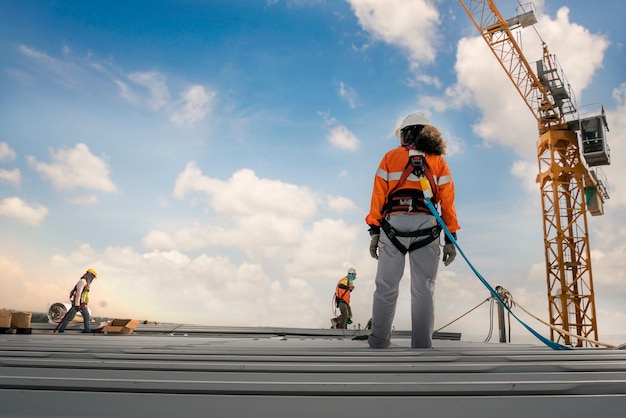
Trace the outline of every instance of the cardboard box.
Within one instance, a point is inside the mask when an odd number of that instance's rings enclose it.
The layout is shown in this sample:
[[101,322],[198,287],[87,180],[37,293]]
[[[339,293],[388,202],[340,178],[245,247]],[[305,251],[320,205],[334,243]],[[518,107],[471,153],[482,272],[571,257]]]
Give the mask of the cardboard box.
[[13,312],[11,319],[11,328],[19,328],[23,329],[30,328],[31,323],[32,313],[17,312]]
[[119,334],[131,334],[140,322],[139,320],[121,319],[114,319],[102,328],[102,333]]
[[9,328],[11,327],[11,323],[12,311],[8,310],[0,309],[0,328]]

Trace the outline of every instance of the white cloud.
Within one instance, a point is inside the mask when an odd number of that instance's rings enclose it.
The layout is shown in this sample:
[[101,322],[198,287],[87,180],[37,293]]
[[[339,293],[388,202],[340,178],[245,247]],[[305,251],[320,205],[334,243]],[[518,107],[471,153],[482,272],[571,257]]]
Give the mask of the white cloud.
[[80,206],[92,206],[97,204],[98,202],[98,196],[93,194],[88,194],[90,195],[75,196],[67,199],[68,202],[75,205]]
[[[480,110],[481,118],[473,127],[474,133],[483,140],[486,146],[501,145],[513,148],[520,157],[532,161],[536,159],[536,150],[534,138],[538,137],[536,120],[520,95],[515,89],[514,85],[493,55],[483,38],[478,36],[459,40],[455,68],[457,75],[457,83],[447,89],[443,98],[425,97],[421,98],[420,103],[441,112],[449,108],[457,109],[468,106],[475,106]],[[589,83],[593,75],[602,65],[603,54],[609,43],[603,36],[592,34],[580,25],[570,22],[568,17],[569,9],[561,8],[554,20],[540,12],[537,14],[538,22],[535,27],[541,34],[541,39],[536,38],[533,28],[526,28],[520,32],[525,36],[522,43],[524,56],[535,72],[535,62],[543,57],[542,39],[549,45],[551,54],[555,55],[574,91],[574,97],[578,97]]]
[[327,203],[328,207],[335,211],[340,213],[354,210],[357,208],[354,202],[351,200],[342,196],[332,196],[328,195],[327,198]]
[[328,139],[329,143],[335,147],[346,150],[353,151],[357,150],[359,148],[360,142],[358,138],[346,127],[338,124],[337,120],[327,113],[323,112],[317,112],[324,120],[324,125],[322,126],[329,128]]
[[607,112],[607,120],[610,131],[607,135],[607,143],[610,147],[611,165],[601,168],[608,179],[608,186],[611,197],[608,204],[616,208],[612,210],[617,212],[626,206],[626,180],[623,174],[623,169],[626,165],[626,82],[614,89],[613,93],[613,97],[617,106],[612,110]]
[[0,142],[0,161],[11,161],[15,159],[16,158],[16,154],[14,150],[5,142]]
[[24,45],[20,45],[19,50],[22,54],[35,60],[41,62],[48,64],[52,64],[55,60],[48,55],[28,46]]
[[[195,85],[181,93],[180,99],[175,102],[171,101],[170,90],[167,84],[167,77],[164,73],[157,71],[139,71],[127,74],[115,68],[109,62],[89,62],[89,54],[84,61],[77,61],[73,59],[73,52],[68,46],[64,46],[62,50],[63,59],[58,59],[23,44],[20,48],[21,53],[32,61],[39,68],[33,73],[35,78],[42,74],[67,87],[74,88],[83,84],[88,84],[90,89],[102,82],[102,76],[109,82],[113,82],[118,88],[120,97],[132,104],[146,106],[155,111],[163,111],[167,113],[171,122],[180,125],[188,125],[198,122],[203,119],[211,112],[216,93],[207,91],[203,86]],[[24,80],[30,79],[29,74],[12,73],[17,77]]]
[[[2,289],[0,293],[0,307],[25,311],[39,312],[43,310],[49,302],[46,298],[57,290],[50,282],[48,274],[39,274],[38,268],[33,266],[32,262],[20,264],[19,260],[3,254],[0,257],[0,285]],[[63,293],[67,293],[67,290],[63,289]]]
[[348,0],[362,27],[371,34],[374,38],[399,47],[408,52],[409,60],[414,67],[424,64],[432,63],[436,55],[435,43],[438,37],[438,27],[440,23],[439,13],[435,5],[425,0],[389,0],[385,1],[373,0]]
[[49,180],[56,189],[61,190],[72,190],[80,188],[104,192],[114,192],[116,188],[115,184],[109,179],[109,167],[103,159],[93,155],[85,144],[79,143],[73,148],[62,148],[57,151],[51,149],[52,159],[51,163],[38,162],[32,155],[27,157],[30,166],[36,170],[44,179]]
[[170,99],[170,94],[165,75],[155,71],[150,72],[137,72],[127,75],[128,79],[135,85],[145,88],[149,92],[147,96],[138,93],[134,87],[119,79],[112,80],[118,86],[120,96],[132,104],[145,104],[153,110],[165,110],[168,114],[171,122],[178,125],[190,125],[205,119],[212,111],[217,93],[213,91],[208,91],[204,86],[194,85],[182,92],[179,99],[173,103]]
[[[537,172],[537,155],[536,142],[538,134],[536,121],[510,80],[478,33],[476,37],[464,38],[459,42],[455,67],[457,74],[457,84],[446,91],[446,96],[432,106],[439,112],[449,108],[459,109],[470,106],[476,106],[481,116],[473,131],[489,146],[493,145],[511,147],[521,159],[513,163],[511,173],[517,177],[530,198],[527,205],[533,209],[528,211],[528,221],[538,222],[541,215],[538,187],[535,181]],[[623,168],[626,162],[621,144],[626,143],[626,111],[620,104],[622,96],[616,88],[617,109],[607,112],[611,132],[609,136],[613,160],[611,166],[603,167],[614,195],[605,204],[605,215],[599,219],[588,216],[590,245],[594,260],[593,271],[596,306],[599,312],[605,313],[599,322],[603,324],[622,324],[608,319],[623,317],[623,304],[624,286],[618,287],[623,270],[625,229],[617,226],[623,223],[619,218],[626,203],[626,183],[623,179]],[[604,55],[609,43],[605,36],[591,33],[583,27],[569,21],[569,9],[561,8],[554,19],[539,12],[536,28],[549,47],[549,52],[556,56],[578,100],[583,99],[584,93],[595,73],[602,67]],[[511,292],[517,293],[522,304],[532,312],[538,313],[546,309],[545,284],[539,284],[545,275],[545,264],[536,264],[530,274],[533,280],[526,280]],[[526,58],[534,69],[535,61],[542,58],[541,40],[537,39],[531,27],[522,31],[524,38],[522,44]],[[529,224],[521,217],[518,221],[520,227],[519,233],[523,234]],[[507,278],[508,283],[515,282],[512,278]],[[541,289],[541,293],[532,289]]]
[[[271,279],[261,265],[249,262],[236,263],[226,257],[201,254],[193,258],[176,250],[140,252],[128,247],[109,247],[99,253],[87,245],[82,245],[72,253],[54,255],[53,265],[56,271],[82,271],[85,265],[94,267],[99,274],[99,279],[92,284],[91,303],[95,315],[112,315],[162,321],[178,321],[186,323],[227,326],[318,326],[321,312],[327,312],[327,299],[320,300],[311,284],[297,275],[290,276],[283,280]],[[31,296],[48,303],[55,294],[62,301],[66,296],[66,288],[75,283],[60,284],[56,292],[50,292],[44,299],[37,291]],[[19,293],[25,285],[18,285],[14,291]],[[5,264],[0,256],[0,267]]]
[[174,189],[174,196],[180,199],[193,192],[200,193],[210,198],[212,206],[218,213],[246,216],[252,216],[270,214],[275,214],[280,217],[286,216],[301,219],[309,218],[316,211],[316,203],[314,195],[305,188],[275,180],[258,178],[251,169],[242,169],[233,174],[231,178],[225,181],[204,176],[195,162],[189,162],[183,172],[179,174]]
[[139,100],[137,96],[132,90],[128,84],[121,80],[112,80],[118,87],[120,92],[120,96],[124,99],[133,104],[138,104]]
[[359,140],[349,129],[342,125],[340,125],[332,128],[329,133],[328,137],[328,141],[334,146],[341,149],[350,151],[354,151],[358,149],[360,144]]
[[514,162],[514,163],[511,169],[511,174],[520,179],[525,191],[529,193],[529,194],[537,192],[538,186],[536,181],[537,173],[537,169],[536,164],[532,164],[530,161],[524,160],[521,160]]
[[4,216],[13,218],[30,225],[37,226],[46,218],[48,211],[46,207],[42,205],[31,206],[21,199],[17,197],[11,197],[0,200],[0,216]]
[[20,45],[19,48],[20,53],[29,59],[37,68],[31,74],[38,78],[42,76],[68,88],[76,88],[84,76],[82,67],[70,61],[59,60],[34,48],[24,45]]
[[536,156],[536,149],[533,140],[528,140],[538,136],[536,123],[532,114],[516,91],[511,81],[495,59],[482,38],[464,38],[459,43],[455,68],[457,70],[458,84],[452,88],[447,90],[446,94],[455,106],[467,105],[471,102],[481,110],[482,118],[473,128],[476,135],[482,138],[487,146],[498,144],[513,147],[520,156],[530,159]]
[[[202,218],[168,228],[150,231],[142,241],[145,246],[154,250],[154,254],[183,251],[204,251],[215,254],[224,254],[228,258],[204,255],[197,260],[211,265],[191,276],[204,280],[209,277],[229,277],[228,282],[234,285],[232,277],[238,275],[234,260],[243,253],[251,271],[249,280],[256,281],[253,292],[266,299],[261,302],[247,301],[255,305],[265,325],[293,320],[285,317],[293,309],[292,302],[301,301],[303,310],[294,321],[299,326],[319,326],[320,320],[328,315],[328,300],[318,300],[317,294],[331,294],[337,279],[343,270],[365,257],[365,246],[354,246],[363,228],[332,219],[321,219],[308,226],[317,209],[316,196],[307,188],[278,181],[258,178],[252,170],[244,169],[235,173],[227,180],[206,177],[193,161],[178,175],[173,194],[179,199],[194,199],[201,195],[205,211]],[[207,288],[199,291],[195,288],[199,285],[195,281],[185,285],[185,291],[197,294],[204,300],[211,301],[215,298],[232,299],[248,284],[240,283],[235,287],[226,286],[222,291],[218,285],[207,284]],[[327,196],[326,204],[337,211],[353,210],[355,206],[350,200],[337,196]],[[361,304],[366,306],[371,302],[364,292]],[[284,297],[297,299],[278,303]]]
[[[577,99],[584,99],[583,91],[590,83],[596,71],[602,68],[605,51],[609,47],[609,42],[605,35],[595,34],[590,33],[588,29],[579,24],[569,21],[569,7],[562,7],[557,12],[556,19],[552,19],[547,15],[539,15],[537,26],[542,38],[549,47],[549,52],[557,57]],[[536,48],[529,48],[528,57],[533,62],[541,58],[542,51],[540,42],[536,41],[532,43],[527,41],[523,45]]]
[[167,232],[161,231],[151,231],[142,241],[144,247],[152,249],[158,249],[160,250],[165,249],[172,249],[177,247],[176,243],[174,239]]
[[415,79],[417,83],[422,83],[426,85],[431,85],[437,88],[440,88],[442,84],[441,80],[436,76],[429,75],[423,74],[418,74]]
[[626,106],[626,83],[622,83],[621,85],[617,87],[613,90],[612,95],[617,105],[621,107]]
[[240,248],[254,259],[262,256],[271,257],[284,246],[295,245],[304,232],[304,222],[315,214],[317,206],[316,196],[306,188],[274,180],[258,178],[252,170],[242,169],[233,174],[227,181],[206,177],[194,162],[190,162],[178,176],[173,193],[177,199],[200,196],[206,209],[217,221],[196,223],[183,227],[178,227],[175,233],[165,233],[161,231],[153,231],[144,241],[145,245],[159,248],[176,243],[176,249],[195,249],[216,246]]
[[364,229],[359,225],[349,225],[340,220],[322,219],[314,223],[312,229],[301,236],[286,267],[287,273],[293,275],[303,271],[313,272],[320,277],[335,277],[354,265],[362,265],[356,262],[359,254],[355,254],[355,243],[359,234]]
[[[35,71],[25,73],[10,69],[11,74],[25,83],[30,83],[43,75],[66,87],[75,89],[79,86],[87,85],[89,90],[93,90],[100,85],[109,88],[111,82],[116,85],[121,98],[134,105],[146,106],[154,111],[160,111],[165,112],[172,123],[179,125],[187,125],[196,123],[204,119],[212,111],[216,92],[208,91],[202,86],[194,85],[181,93],[179,100],[173,102],[167,82],[167,75],[159,71],[139,71],[128,74],[112,66],[110,62],[102,62],[90,61],[91,53],[83,61],[77,61],[73,56],[73,51],[65,44],[62,49],[62,58],[58,59],[25,45],[21,45],[19,49],[22,54],[30,59],[34,63]],[[101,83],[104,77],[106,84]]]
[[338,83],[338,93],[340,97],[348,101],[350,108],[356,108],[358,105],[358,95],[354,89],[342,81]]
[[171,117],[172,122],[179,125],[186,125],[198,122],[205,118],[211,111],[213,107],[213,103],[216,93],[214,92],[207,92],[205,88],[198,85],[196,85],[191,87],[183,93],[181,98],[175,105],[175,109]]
[[[146,100],[149,107],[155,110],[162,108],[168,104],[170,97],[168,88],[166,84],[166,76],[157,72],[136,72],[128,75],[128,78],[135,83],[146,88],[149,92],[149,96]],[[128,97],[129,93],[123,89],[122,90],[124,97]],[[117,83],[121,88],[125,87],[125,84]]]
[[5,181],[11,184],[16,186],[20,184],[21,180],[21,175],[20,170],[16,168],[17,169],[10,170],[0,169],[0,181]]

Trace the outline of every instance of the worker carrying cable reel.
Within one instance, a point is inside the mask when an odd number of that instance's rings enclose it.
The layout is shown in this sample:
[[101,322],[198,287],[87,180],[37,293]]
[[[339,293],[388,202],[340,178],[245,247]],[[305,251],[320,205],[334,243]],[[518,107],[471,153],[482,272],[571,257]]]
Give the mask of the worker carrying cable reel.
[[89,300],[89,292],[92,281],[97,278],[97,274],[95,270],[90,267],[83,275],[72,289],[69,296],[70,301],[72,305],[65,315],[63,319],[54,330],[63,333],[68,325],[74,318],[79,311],[81,313],[83,320],[83,333],[91,333],[92,331],[90,327],[90,315],[88,306]]
[[348,268],[347,275],[340,279],[337,284],[334,296],[334,307],[340,311],[340,315],[331,319],[331,329],[347,329],[347,325],[351,324],[352,313],[350,305],[350,296],[355,287],[353,283],[356,278],[356,270],[353,268]]

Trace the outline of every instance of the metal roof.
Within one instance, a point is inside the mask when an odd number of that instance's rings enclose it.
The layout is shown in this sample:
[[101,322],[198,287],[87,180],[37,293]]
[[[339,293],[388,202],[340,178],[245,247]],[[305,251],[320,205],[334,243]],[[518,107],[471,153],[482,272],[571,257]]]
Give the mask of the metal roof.
[[582,349],[554,351],[544,346],[529,344],[472,343],[451,339],[435,340],[433,349],[410,349],[410,338],[407,332],[395,332],[390,349],[370,350],[366,341],[351,339],[356,335],[365,335],[362,331],[140,325],[132,335],[66,333],[53,335],[49,329],[24,335],[0,334],[0,417],[284,417],[453,417],[539,417],[544,416],[591,417],[626,417],[626,350]]

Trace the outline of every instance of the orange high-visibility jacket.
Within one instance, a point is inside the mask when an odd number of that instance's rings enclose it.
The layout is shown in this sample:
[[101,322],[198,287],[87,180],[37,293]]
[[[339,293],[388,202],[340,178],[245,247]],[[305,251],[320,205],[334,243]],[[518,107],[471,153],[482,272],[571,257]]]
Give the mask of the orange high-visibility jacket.
[[344,285],[348,287],[350,286],[350,283],[348,278],[346,277],[342,277],[337,284],[336,291],[336,296],[341,299],[345,301],[348,305],[350,302],[351,291],[349,289],[345,289],[338,286],[340,285]]
[[[381,161],[374,180],[370,211],[365,220],[368,225],[381,226],[383,208],[389,196],[389,192],[394,190],[409,161],[409,150],[402,146],[387,152]],[[438,189],[436,197],[437,201],[432,202],[435,206],[439,206],[441,216],[450,232],[455,232],[460,229],[457,218],[454,203],[454,186],[449,168],[444,158],[440,155],[426,154],[425,159],[437,185]],[[416,189],[421,190],[419,179],[412,173],[398,189]]]

